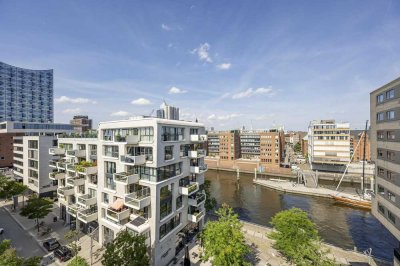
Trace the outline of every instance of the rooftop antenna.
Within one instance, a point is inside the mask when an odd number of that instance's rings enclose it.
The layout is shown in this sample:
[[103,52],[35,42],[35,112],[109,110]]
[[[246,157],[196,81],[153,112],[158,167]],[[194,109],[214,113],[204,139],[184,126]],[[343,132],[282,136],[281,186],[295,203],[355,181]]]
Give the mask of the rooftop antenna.
[[152,109],[152,110],[149,115],[151,117],[153,114],[155,110],[156,109]]

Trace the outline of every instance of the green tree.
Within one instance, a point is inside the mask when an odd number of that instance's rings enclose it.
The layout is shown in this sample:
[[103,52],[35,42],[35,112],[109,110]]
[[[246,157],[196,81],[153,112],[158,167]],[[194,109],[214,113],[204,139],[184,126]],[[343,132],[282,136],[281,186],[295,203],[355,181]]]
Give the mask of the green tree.
[[72,264],[70,265],[74,265],[79,266],[78,261],[85,260],[77,255],[80,249],[81,248],[79,243],[80,231],[78,230],[71,230],[64,235],[65,239],[72,241],[67,245],[72,249],[74,256],[74,257],[72,261],[71,262]]
[[209,180],[205,180],[204,183],[204,190],[206,195],[205,208],[207,212],[212,211],[214,210],[217,204],[217,202],[215,198],[213,197],[211,197],[210,189],[211,187],[211,181]]
[[249,262],[245,261],[245,256],[249,254],[250,250],[245,242],[245,238],[241,230],[242,226],[238,218],[238,216],[227,204],[223,204],[221,208],[216,213],[220,218],[216,221],[209,221],[201,234],[201,239],[204,249],[204,253],[202,257],[204,261],[212,260],[212,264],[217,266],[236,265],[251,265]]
[[117,236],[111,243],[107,244],[105,252],[102,258],[102,264],[105,266],[113,266],[117,265],[122,266],[136,266],[149,265],[150,262],[147,251],[147,247],[145,243],[145,237],[141,235],[135,235],[131,233],[126,230],[122,230]]
[[295,153],[300,153],[301,151],[301,146],[300,142],[298,142],[294,145],[294,149],[293,147]]
[[75,256],[68,264],[68,266],[89,266],[89,265],[85,259],[79,256]]
[[24,259],[24,258],[18,256],[15,249],[11,248],[11,244],[10,240],[3,240],[0,244],[0,266],[39,266],[41,259],[40,257],[32,257],[25,260]]
[[319,234],[315,224],[308,217],[307,213],[297,208],[294,208],[282,211],[278,213],[272,218],[271,223],[275,230],[268,236],[275,240],[276,240],[274,247],[282,253],[288,260],[296,265],[302,266],[311,265],[326,266],[335,265],[334,261],[329,259],[325,256],[327,252],[322,250]]
[[1,175],[0,178],[0,198],[5,198],[3,199],[7,200],[13,196],[18,195],[20,195],[28,189],[28,187],[19,182],[14,181],[16,180],[11,180],[3,175]]
[[43,198],[42,198],[33,197],[28,200],[26,205],[22,208],[20,213],[21,215],[26,217],[29,219],[35,219],[37,224],[37,228],[38,232],[40,227],[39,220],[44,218],[52,211],[53,203],[53,202],[47,199]]

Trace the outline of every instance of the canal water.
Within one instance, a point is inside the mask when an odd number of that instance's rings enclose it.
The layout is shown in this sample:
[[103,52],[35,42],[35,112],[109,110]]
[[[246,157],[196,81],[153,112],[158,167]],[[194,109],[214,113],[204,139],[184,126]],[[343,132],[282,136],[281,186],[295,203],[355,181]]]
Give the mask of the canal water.
[[[374,218],[370,212],[340,205],[338,205],[331,199],[295,195],[282,193],[259,185],[252,184],[253,175],[241,173],[239,181],[237,181],[236,172],[219,171],[209,170],[206,174],[206,179],[211,181],[211,195],[216,198],[218,204],[226,203],[232,207],[239,215],[241,219],[261,225],[270,226],[269,221],[277,212],[294,207],[300,208],[308,212],[312,220],[316,223],[323,241],[345,249],[352,249],[356,246],[359,251],[363,251],[372,248],[372,254],[376,257],[391,261],[393,258],[393,248],[398,246],[397,240],[380,224],[378,220]],[[349,188],[353,185],[347,185]]]

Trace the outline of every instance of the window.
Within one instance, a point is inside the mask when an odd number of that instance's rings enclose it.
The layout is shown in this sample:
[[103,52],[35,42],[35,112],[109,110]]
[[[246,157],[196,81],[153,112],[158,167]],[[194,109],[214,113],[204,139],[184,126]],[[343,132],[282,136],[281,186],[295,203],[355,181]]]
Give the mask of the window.
[[386,175],[387,179],[392,180],[393,180],[394,176],[394,173],[390,171],[387,171]]
[[179,128],[163,126],[162,129],[162,140],[165,141],[179,141],[184,139],[184,128]]
[[377,121],[383,121],[384,119],[384,113],[380,112],[382,113],[377,113]]
[[387,159],[391,161],[394,161],[395,159],[395,152],[391,151],[387,151]]
[[393,111],[388,111],[387,110],[386,115],[387,120],[393,120],[395,117],[395,112]]
[[393,202],[397,201],[395,199],[395,193],[394,195],[391,191],[387,191],[388,198]]
[[385,138],[385,136],[384,131],[378,131],[377,134],[377,139],[380,140],[384,140]]
[[378,209],[381,214],[385,215],[385,210],[384,206],[379,203],[378,204]]
[[148,127],[144,128],[140,128],[140,141],[149,142],[153,141],[154,135],[154,131],[153,127]]
[[169,160],[173,159],[173,150],[174,146],[165,146],[165,153],[164,160]]
[[172,185],[166,185],[160,189],[160,220],[161,220],[167,216],[172,212]]
[[396,219],[393,213],[388,210],[387,211],[388,217],[391,222],[395,224],[396,223]]
[[38,141],[36,140],[29,140],[28,143],[28,147],[31,149],[38,149]]
[[377,151],[378,157],[383,158],[383,151],[379,149]]
[[386,92],[386,99],[391,99],[395,97],[395,93],[394,89],[392,89]]
[[109,195],[107,193],[103,193],[103,198],[102,196],[103,202],[104,203],[109,204]]
[[114,146],[104,145],[104,156],[117,158],[119,157],[118,146]]
[[181,223],[181,213],[180,213],[174,217],[170,220],[164,224],[160,226],[159,232],[159,239],[161,239],[165,236],[175,228]]
[[378,166],[378,170],[377,173],[378,171],[378,176],[384,176],[384,172],[385,172],[383,168],[379,167]]
[[378,186],[378,193],[383,196],[385,195],[385,191],[384,187],[383,187],[379,185]]
[[183,198],[181,194],[180,196],[176,198],[176,209],[179,209],[181,206],[182,208]]
[[377,97],[377,103],[382,103],[384,100],[384,94],[379,94]]
[[387,131],[387,139],[390,140],[395,140],[395,131]]

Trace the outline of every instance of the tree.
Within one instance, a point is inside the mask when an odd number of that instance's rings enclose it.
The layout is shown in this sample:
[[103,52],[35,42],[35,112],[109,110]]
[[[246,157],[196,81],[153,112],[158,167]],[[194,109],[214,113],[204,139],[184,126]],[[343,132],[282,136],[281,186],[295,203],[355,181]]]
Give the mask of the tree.
[[28,187],[19,182],[14,181],[16,180],[11,180],[5,176],[4,175],[0,175],[0,198],[5,198],[3,199],[7,200],[13,196],[18,195],[20,195],[27,191]]
[[220,218],[216,221],[209,221],[201,234],[201,241],[205,251],[202,258],[205,261],[212,259],[212,264],[217,266],[234,265],[251,265],[249,262],[245,261],[245,256],[249,254],[250,250],[245,242],[245,238],[241,230],[242,226],[238,218],[238,215],[233,212],[232,208],[225,204],[223,204],[221,208],[216,213]]
[[296,153],[300,153],[301,151],[301,146],[300,142],[297,142],[294,146],[294,152]]
[[205,208],[207,212],[212,211],[214,210],[217,204],[217,202],[215,198],[213,197],[211,197],[210,189],[211,185],[211,181],[209,180],[205,180],[204,185],[204,190],[206,195]]
[[52,211],[53,203],[53,202],[47,199],[43,198],[31,197],[27,202],[26,206],[24,206],[21,210],[20,214],[23,216],[27,217],[29,219],[36,219],[38,233],[40,227],[39,220],[44,218]]
[[106,250],[102,258],[102,264],[105,266],[113,266],[117,265],[124,266],[136,266],[149,265],[150,263],[147,251],[147,247],[145,243],[145,237],[141,235],[135,235],[131,233],[126,230],[122,230],[112,242],[106,245]]
[[89,265],[85,259],[81,257],[76,255],[68,264],[68,266],[89,266]]
[[25,260],[24,259],[24,258],[18,256],[15,249],[11,248],[11,244],[10,240],[3,240],[0,244],[0,266],[39,266],[41,259],[40,257],[32,257]]
[[311,265],[326,266],[335,265],[334,261],[326,258],[325,256],[327,252],[323,251],[321,247],[321,243],[318,231],[315,224],[308,217],[307,213],[297,208],[293,208],[278,213],[272,218],[271,223],[275,230],[269,236],[276,241],[274,247],[278,250],[292,263],[300,266]]
[[69,242],[69,247],[72,249],[74,256],[73,260],[71,262],[72,264],[70,265],[74,265],[79,266],[78,261],[80,261],[84,260],[84,259],[78,256],[78,251],[79,253],[80,247],[79,240],[80,234],[79,230],[72,230],[68,232],[67,232],[64,237],[68,240],[72,242],[70,244]]

